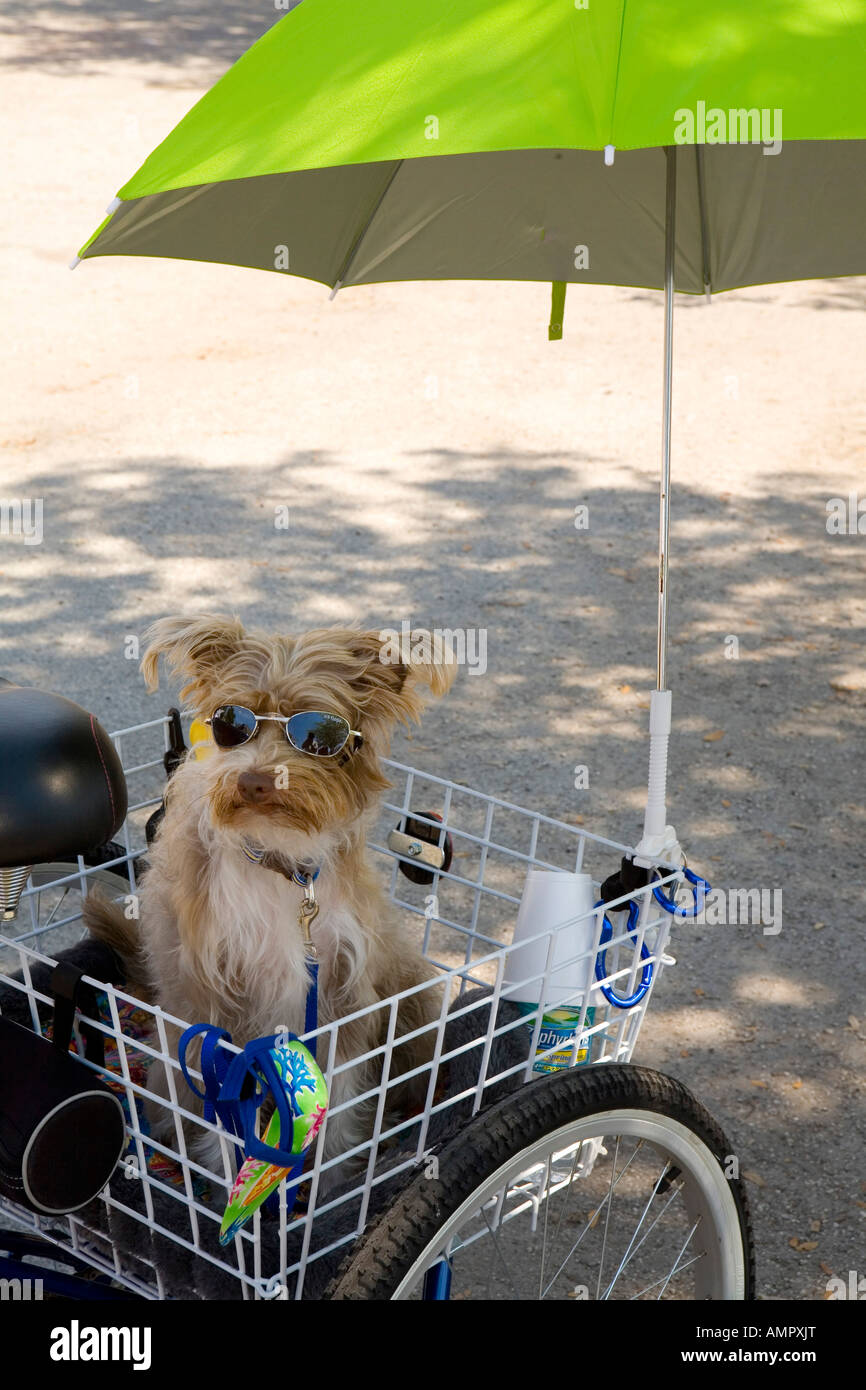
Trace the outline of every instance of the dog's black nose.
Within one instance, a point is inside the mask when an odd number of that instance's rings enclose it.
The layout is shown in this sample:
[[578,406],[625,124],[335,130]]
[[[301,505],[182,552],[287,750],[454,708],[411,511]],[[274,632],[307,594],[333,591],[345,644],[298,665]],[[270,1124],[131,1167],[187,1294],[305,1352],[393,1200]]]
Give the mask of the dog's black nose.
[[243,800],[251,804],[266,804],[272,801],[276,788],[274,777],[269,772],[255,771],[244,771],[239,774],[237,783],[239,792]]

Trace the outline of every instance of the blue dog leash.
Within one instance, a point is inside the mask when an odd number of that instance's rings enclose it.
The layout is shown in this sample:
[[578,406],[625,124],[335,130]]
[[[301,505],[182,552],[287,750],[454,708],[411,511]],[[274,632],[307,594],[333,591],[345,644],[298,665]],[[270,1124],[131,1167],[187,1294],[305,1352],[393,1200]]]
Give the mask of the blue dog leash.
[[[267,1094],[272,1094],[279,1115],[281,1136],[292,1136],[295,1117],[273,1054],[278,1045],[287,1039],[296,1040],[297,1034],[279,1033],[252,1040],[238,1053],[232,1054],[222,1047],[223,1042],[231,1042],[230,1033],[215,1025],[200,1023],[187,1028],[179,1040],[178,1057],[182,1073],[189,1087],[204,1103],[204,1118],[210,1123],[220,1122],[226,1130],[242,1140],[246,1157],[255,1158],[289,1169],[288,1182],[299,1175],[306,1155],[296,1155],[286,1150],[265,1145],[257,1136],[256,1115]],[[315,1034],[318,1024],[318,955],[311,936],[311,925],[319,911],[314,888],[317,871],[308,873],[293,871],[292,878],[304,888],[304,896],[299,912],[299,922],[303,931],[309,983],[305,1003],[304,1035]],[[186,1059],[189,1046],[199,1035],[203,1035],[200,1063],[204,1090],[200,1090],[190,1075]],[[306,1045],[315,1060],[316,1040],[314,1035]],[[296,1183],[289,1194],[290,1210],[297,1198]]]

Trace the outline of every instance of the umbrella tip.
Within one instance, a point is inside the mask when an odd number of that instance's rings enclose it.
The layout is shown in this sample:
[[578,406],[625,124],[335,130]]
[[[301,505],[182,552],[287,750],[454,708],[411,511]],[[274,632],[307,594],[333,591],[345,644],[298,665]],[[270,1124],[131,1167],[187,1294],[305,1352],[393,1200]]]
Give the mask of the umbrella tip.
[[69,262],[68,268],[73,271],[78,265],[81,261],[81,257],[77,255]]
[[106,209],[106,214],[111,215],[121,206],[122,200],[115,196],[108,205]]
[[604,164],[609,167],[614,164],[615,146],[611,144],[607,144],[604,149]]

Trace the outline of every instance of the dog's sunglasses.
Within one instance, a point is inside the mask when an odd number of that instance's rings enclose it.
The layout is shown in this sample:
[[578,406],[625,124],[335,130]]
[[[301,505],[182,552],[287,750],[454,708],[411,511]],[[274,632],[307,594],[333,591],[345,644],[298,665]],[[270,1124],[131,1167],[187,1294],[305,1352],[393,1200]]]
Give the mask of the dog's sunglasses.
[[236,748],[249,742],[257,733],[262,722],[269,721],[281,724],[290,745],[297,750],[317,757],[334,757],[343,751],[351,738],[353,742],[349,751],[356,752],[362,746],[363,738],[342,716],[320,711],[306,711],[287,716],[275,714],[257,714],[242,705],[220,705],[205,722],[210,727],[215,744],[221,748]]

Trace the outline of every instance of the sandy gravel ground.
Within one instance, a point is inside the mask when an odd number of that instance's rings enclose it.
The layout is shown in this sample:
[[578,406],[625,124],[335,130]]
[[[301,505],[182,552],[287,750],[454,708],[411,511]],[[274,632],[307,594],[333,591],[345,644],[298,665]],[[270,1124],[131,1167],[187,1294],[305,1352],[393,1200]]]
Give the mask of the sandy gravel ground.
[[[330,305],[322,287],[234,268],[116,258],[65,269],[117,188],[202,91],[274,17],[238,4],[88,0],[44,8],[7,3],[2,10],[3,59],[3,496],[44,498],[44,543],[2,537],[0,671],[69,694],[114,728],[162,713],[169,694],[148,697],[123,644],[155,617],[180,610],[227,609],[276,630],[352,620],[486,629],[487,672],[461,681],[397,755],[452,778],[628,842],[638,836],[645,777],[647,693],[654,677],[654,591],[662,320],[660,294],[603,288],[569,291],[564,342],[546,342],[549,288],[516,284],[397,285],[348,291]],[[681,928],[637,1057],[681,1077],[722,1121],[752,1185],[762,1296],[822,1299],[829,1272],[866,1271],[863,1083],[866,1048],[863,948],[866,535],[827,535],[826,502],[864,485],[866,279],[767,287],[677,306],[671,681],[674,699],[670,812],[693,862],[720,886],[783,888],[783,930],[766,936],[760,926]],[[589,767],[589,789],[574,790],[575,765]],[[289,531],[274,529],[277,505],[290,507]],[[572,525],[577,505],[589,505],[589,530]]]

